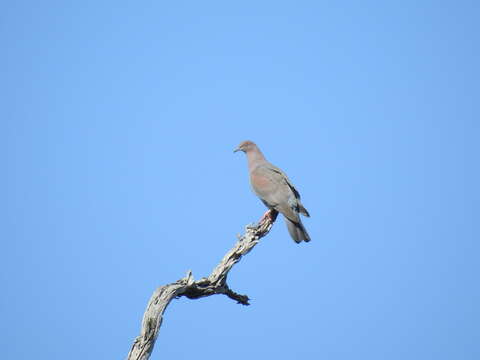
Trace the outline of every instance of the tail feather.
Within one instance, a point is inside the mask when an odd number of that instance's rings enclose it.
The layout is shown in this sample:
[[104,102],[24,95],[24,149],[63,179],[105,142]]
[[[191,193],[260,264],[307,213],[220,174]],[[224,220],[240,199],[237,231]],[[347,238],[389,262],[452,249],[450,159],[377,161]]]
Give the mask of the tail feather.
[[288,230],[292,238],[296,243],[300,243],[302,241],[308,242],[311,240],[307,232],[300,219],[299,220],[298,222],[294,222],[285,217],[285,221],[287,225]]

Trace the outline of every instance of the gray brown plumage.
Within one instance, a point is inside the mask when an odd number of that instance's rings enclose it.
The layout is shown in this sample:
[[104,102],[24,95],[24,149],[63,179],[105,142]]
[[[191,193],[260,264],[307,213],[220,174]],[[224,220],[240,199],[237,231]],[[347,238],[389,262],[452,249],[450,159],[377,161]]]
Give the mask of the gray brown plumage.
[[297,243],[303,241],[307,242],[311,240],[301,221],[299,214],[309,217],[309,213],[302,204],[299,193],[283,171],[278,168],[267,161],[257,145],[251,141],[243,141],[235,151],[242,151],[247,155],[250,181],[252,188],[256,194],[269,209],[273,209],[284,215],[288,230],[293,240]]

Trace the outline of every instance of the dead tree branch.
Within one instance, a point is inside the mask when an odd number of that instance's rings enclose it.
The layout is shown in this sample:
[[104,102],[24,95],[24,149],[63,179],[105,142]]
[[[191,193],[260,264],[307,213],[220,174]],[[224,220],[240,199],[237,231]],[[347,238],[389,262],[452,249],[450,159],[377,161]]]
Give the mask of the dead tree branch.
[[217,294],[223,294],[243,305],[249,305],[249,300],[248,296],[239,294],[230,289],[227,283],[227,276],[232,267],[245,255],[251,251],[261,238],[268,234],[278,214],[275,210],[269,210],[256,226],[247,226],[245,234],[240,236],[236,244],[223,258],[208,277],[195,281],[190,270],[185,277],[173,283],[161,286],[155,290],[149,301],[143,317],[141,331],[140,335],[136,338],[128,355],[127,360],[148,360],[154,347],[163,318],[164,311],[172,299],[185,296],[191,299],[196,299]]

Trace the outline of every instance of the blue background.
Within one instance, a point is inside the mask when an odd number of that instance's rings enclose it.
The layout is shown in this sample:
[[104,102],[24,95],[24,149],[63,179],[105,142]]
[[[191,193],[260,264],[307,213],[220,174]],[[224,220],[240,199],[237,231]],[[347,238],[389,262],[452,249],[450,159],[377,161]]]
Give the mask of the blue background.
[[2,191],[1,312],[0,335],[3,359],[123,359],[139,331],[142,314],[154,288],[183,277],[190,268],[196,278],[208,275],[247,225],[259,219],[265,208],[249,189],[245,155],[231,153],[241,140],[255,140],[269,160],[286,172],[298,188],[312,217],[304,221],[313,241],[296,245],[289,237],[282,218],[268,235],[229,275],[230,287],[251,297],[252,306],[244,307],[221,295],[198,300],[176,299],[168,307],[152,359],[168,358],[235,359],[255,358],[382,359],[479,359],[479,169],[479,4],[474,1],[351,1],[341,2],[89,1],[14,1],[1,5],[0,22],[1,45],[0,128],[3,162]]

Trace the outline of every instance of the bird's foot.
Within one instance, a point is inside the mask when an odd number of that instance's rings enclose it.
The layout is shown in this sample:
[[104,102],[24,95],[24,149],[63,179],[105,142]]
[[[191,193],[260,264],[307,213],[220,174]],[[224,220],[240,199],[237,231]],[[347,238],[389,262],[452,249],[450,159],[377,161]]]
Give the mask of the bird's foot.
[[264,222],[266,220],[271,218],[271,213],[270,215],[271,211],[269,210],[267,210],[260,219],[258,223],[260,224]]
[[262,224],[267,221],[272,223],[275,221],[278,214],[278,212],[277,211],[273,209],[268,209],[259,221],[259,224]]

